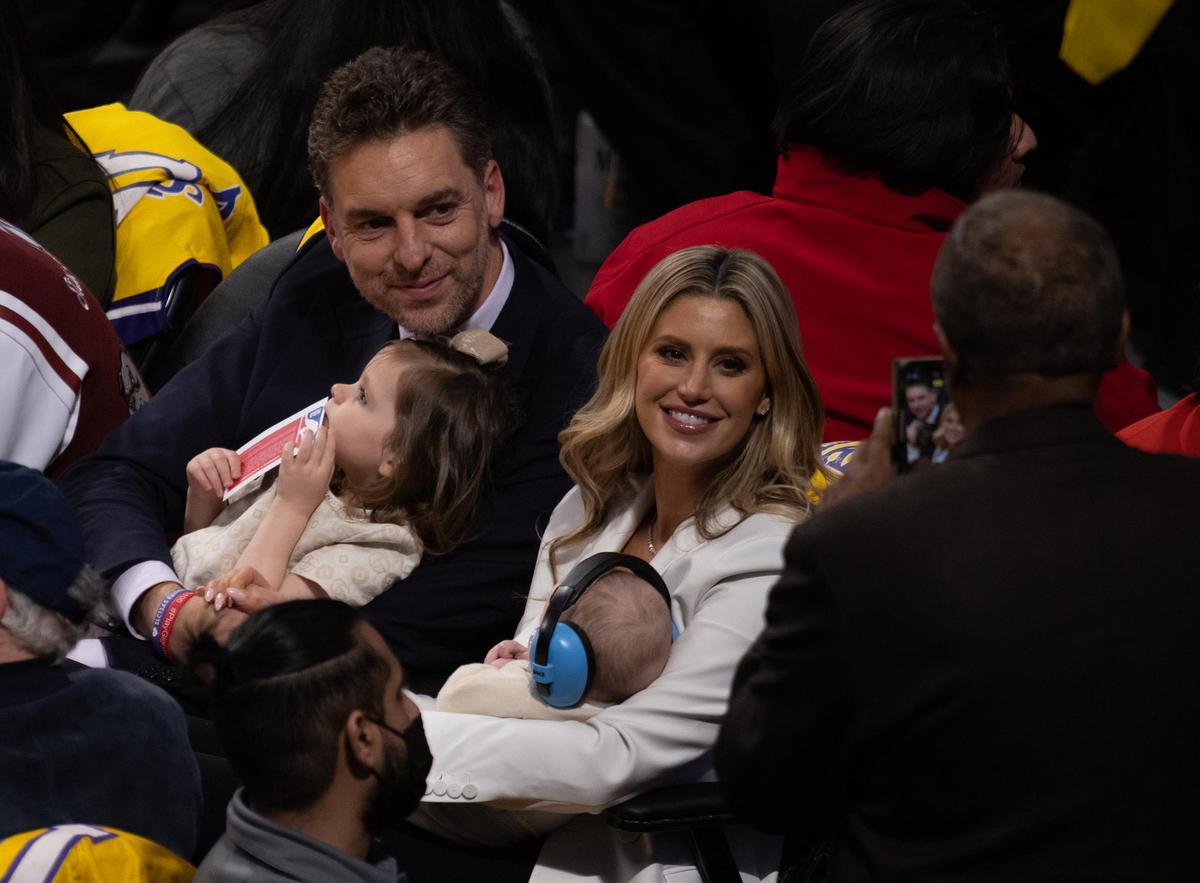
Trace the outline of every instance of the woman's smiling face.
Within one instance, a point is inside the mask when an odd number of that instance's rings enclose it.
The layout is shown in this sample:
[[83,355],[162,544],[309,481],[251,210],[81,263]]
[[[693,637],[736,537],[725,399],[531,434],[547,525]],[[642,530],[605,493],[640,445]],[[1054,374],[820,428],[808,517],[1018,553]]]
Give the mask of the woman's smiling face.
[[635,403],[637,420],[652,449],[656,472],[666,466],[700,477],[715,470],[734,453],[746,436],[757,413],[770,404],[765,392],[767,383],[759,345],[747,315],[735,301],[703,295],[685,295],[673,299],[656,320],[638,362]]

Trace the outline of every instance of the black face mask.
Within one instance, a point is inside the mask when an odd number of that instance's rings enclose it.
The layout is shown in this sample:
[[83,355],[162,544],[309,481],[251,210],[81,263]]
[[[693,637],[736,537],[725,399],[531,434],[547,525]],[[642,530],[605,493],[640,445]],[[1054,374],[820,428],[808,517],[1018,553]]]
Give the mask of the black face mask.
[[390,750],[385,756],[382,773],[372,770],[372,774],[379,780],[379,788],[367,810],[366,821],[369,830],[375,832],[395,826],[414,812],[425,792],[427,777],[432,765],[432,758],[425,735],[422,718],[418,716],[406,730],[401,732],[381,721],[368,719],[402,739],[405,743],[404,760],[400,759],[401,749]]

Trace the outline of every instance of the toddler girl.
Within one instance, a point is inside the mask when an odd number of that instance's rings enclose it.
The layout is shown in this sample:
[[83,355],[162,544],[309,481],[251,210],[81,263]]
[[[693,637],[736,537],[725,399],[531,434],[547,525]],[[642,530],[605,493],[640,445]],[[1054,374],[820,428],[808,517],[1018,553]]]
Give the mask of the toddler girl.
[[422,552],[445,553],[464,538],[494,455],[506,435],[510,408],[503,364],[508,351],[503,343],[485,331],[469,330],[448,339],[412,339],[387,343],[370,361],[355,384],[334,384],[325,411],[325,423],[315,435],[307,431],[298,445],[288,440],[276,483],[224,509],[221,495],[241,474],[236,452],[219,448],[208,449],[189,462],[184,534],[171,550],[175,569],[184,586],[199,587],[237,568],[254,567],[284,599],[331,597],[359,607],[413,570]]

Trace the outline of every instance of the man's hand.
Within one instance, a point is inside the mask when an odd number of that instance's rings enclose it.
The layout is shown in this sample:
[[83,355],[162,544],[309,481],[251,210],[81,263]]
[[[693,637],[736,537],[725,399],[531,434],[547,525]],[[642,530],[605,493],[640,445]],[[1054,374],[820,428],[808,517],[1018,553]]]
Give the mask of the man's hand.
[[[170,647],[172,661],[183,660],[196,637],[210,629],[218,640],[223,641],[245,616],[237,611],[227,611],[219,613],[210,606],[191,599],[179,609],[171,634]],[[164,582],[156,585],[141,595],[131,612],[131,621],[137,631],[145,637],[150,638],[155,615],[161,603],[168,595],[182,587],[178,582]]]
[[[206,629],[219,644],[225,644],[234,630],[246,620],[247,614],[236,609],[227,608],[215,615],[215,619]],[[194,603],[188,606],[202,607],[207,606]],[[171,645],[174,649],[174,638]]]
[[282,505],[287,506],[307,519],[317,507],[328,490],[334,467],[335,440],[331,427],[323,424],[315,434],[306,430],[297,446],[290,441],[284,447],[276,491],[276,499]]
[[504,640],[490,649],[486,655],[484,662],[495,667],[500,668],[514,660],[525,660],[529,658],[529,650],[526,645],[514,640]]
[[151,635],[154,617],[161,602],[172,592],[183,587],[179,582],[163,582],[155,585],[141,595],[135,603],[130,613],[130,621],[137,633],[148,639]]
[[843,477],[832,483],[822,496],[818,511],[823,511],[863,492],[883,485],[892,479],[894,473],[891,455],[891,441],[893,413],[891,408],[884,407],[878,411],[869,437],[857,451],[847,468]]

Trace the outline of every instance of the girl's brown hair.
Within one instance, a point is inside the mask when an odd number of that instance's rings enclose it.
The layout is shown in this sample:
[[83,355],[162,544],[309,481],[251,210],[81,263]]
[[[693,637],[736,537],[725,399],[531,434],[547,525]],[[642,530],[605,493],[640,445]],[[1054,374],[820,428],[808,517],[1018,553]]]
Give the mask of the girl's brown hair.
[[444,554],[465,539],[482,490],[487,481],[497,452],[504,444],[515,420],[506,371],[500,363],[480,364],[475,358],[452,348],[445,337],[392,341],[380,351],[382,357],[400,359],[406,364],[397,392],[394,429],[386,444],[395,464],[392,474],[364,487],[354,486],[343,478],[342,490],[351,504],[365,510],[372,521],[408,525],[417,535],[428,553]]

